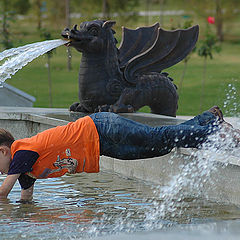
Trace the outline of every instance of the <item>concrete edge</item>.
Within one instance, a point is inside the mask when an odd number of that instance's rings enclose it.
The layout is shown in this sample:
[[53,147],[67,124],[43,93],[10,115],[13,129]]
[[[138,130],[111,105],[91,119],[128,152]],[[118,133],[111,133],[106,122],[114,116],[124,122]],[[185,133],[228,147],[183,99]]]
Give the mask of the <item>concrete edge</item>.
[[2,82],[2,86],[7,89],[15,93],[15,94],[20,96],[32,102],[35,102],[36,100],[36,98],[35,97],[30,95],[25,92],[21,91],[21,90],[16,88],[11,85],[8,84],[4,82],[3,84]]
[[[53,118],[39,115],[35,114],[26,114],[26,119],[24,119],[30,121],[34,122],[46,124],[48,125],[52,125],[54,127],[60,125],[65,125],[69,123],[69,122],[64,120],[58,119]],[[23,115],[25,115],[24,113]]]
[[17,120],[30,121],[43,124],[51,125],[54,127],[60,125],[64,125],[68,123],[68,121],[53,118],[40,115],[36,114],[24,113],[15,112],[17,113],[10,112],[6,113],[4,112],[0,112],[0,119],[3,120]]

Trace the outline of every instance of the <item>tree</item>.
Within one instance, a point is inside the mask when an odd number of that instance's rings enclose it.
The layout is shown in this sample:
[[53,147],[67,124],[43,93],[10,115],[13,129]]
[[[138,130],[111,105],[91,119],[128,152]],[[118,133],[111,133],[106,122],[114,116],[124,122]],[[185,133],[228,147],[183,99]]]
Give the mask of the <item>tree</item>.
[[110,9],[109,0],[102,0],[102,10],[103,18],[108,19],[110,18]]
[[2,37],[1,42],[3,45],[5,49],[9,49],[9,48],[13,47],[13,44],[10,38],[10,33],[9,29],[10,27],[10,23],[13,19],[12,14],[10,10],[8,5],[8,1],[7,0],[3,0],[2,2],[1,0],[1,11],[2,19],[1,23],[2,23],[1,35]]
[[37,27],[39,31],[42,27],[42,2],[41,0],[37,0],[35,1],[37,13]]
[[28,0],[14,0],[10,1],[6,0],[2,0],[1,2],[0,0],[1,17],[1,21],[2,25],[1,33],[2,38],[1,42],[3,45],[5,49],[7,49],[13,47],[13,44],[10,35],[11,35],[10,28],[10,24],[14,21],[16,14],[22,14],[26,13],[29,9],[30,8],[30,4]]
[[[70,16],[70,0],[65,0],[65,10],[66,26],[68,28],[70,28],[71,21]],[[68,70],[69,71],[72,69],[71,64],[71,59],[72,57],[70,47],[68,47],[67,50],[68,60],[67,64]]]
[[240,8],[240,1],[238,0],[211,0],[213,1],[205,0],[183,0],[184,5],[201,17],[206,19],[209,15],[213,15],[215,17],[216,23],[215,25],[216,29],[216,33],[219,40],[222,41],[224,40],[224,30],[223,32],[224,25],[228,22],[230,22],[239,15],[237,10],[235,10]]
[[[186,73],[188,61],[189,61],[192,53],[195,52],[196,48],[195,46],[191,53],[190,52],[188,56],[184,58],[183,63],[184,61],[184,66],[181,78],[178,89],[179,94],[180,96],[182,88],[183,84],[183,81]],[[186,29],[192,26],[193,23],[192,20],[187,20],[181,28]]]
[[218,40],[215,34],[212,34],[209,29],[208,27],[205,35],[205,39],[204,39],[200,42],[200,46],[198,49],[198,54],[199,56],[204,58],[203,70],[202,85],[201,93],[200,106],[200,110],[202,113],[203,107],[204,92],[206,77],[207,60],[208,56],[210,59],[213,59],[213,52],[220,52],[221,50],[220,46],[218,44]]
[[8,1],[8,4],[12,10],[13,11],[17,14],[22,14],[22,15],[26,14],[29,10],[31,6],[30,2],[28,1],[30,0],[10,0],[12,1]]
[[108,19],[112,17],[114,13],[118,13],[121,17],[126,18],[130,17],[127,13],[132,11],[139,3],[139,0],[103,0],[99,1],[93,0],[80,0],[82,1],[76,0],[72,0],[72,6],[75,11],[80,11],[85,17],[89,19],[93,17],[95,15],[100,12],[103,19]]
[[66,22],[66,1],[52,0],[48,0],[47,2],[46,0],[47,16],[48,20],[53,24],[57,25],[58,27],[60,23],[61,24],[65,26]]
[[43,27],[43,13],[47,11],[46,5],[46,1],[40,0],[30,0],[31,5],[32,9],[32,12],[33,16],[37,22],[37,30],[41,30]]
[[[53,106],[52,90],[52,86],[51,69],[51,61],[50,61],[53,54],[53,51],[55,50],[51,50],[46,53],[47,57],[47,64],[46,64],[48,71],[48,81],[49,97],[49,107],[52,108]],[[51,40],[52,38],[51,34],[48,30],[44,29],[41,29],[40,34],[41,32],[41,37],[45,40]]]

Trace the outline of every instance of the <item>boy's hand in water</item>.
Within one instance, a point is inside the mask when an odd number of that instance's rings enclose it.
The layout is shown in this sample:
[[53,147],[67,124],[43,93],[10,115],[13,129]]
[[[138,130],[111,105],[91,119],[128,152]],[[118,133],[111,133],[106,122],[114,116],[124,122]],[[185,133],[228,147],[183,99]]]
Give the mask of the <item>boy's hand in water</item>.
[[7,175],[6,179],[3,182],[0,188],[0,198],[6,198],[12,189],[14,185],[18,178],[19,178],[20,174],[15,174],[11,175]]
[[[0,188],[0,199],[6,199],[8,195],[12,189],[14,185],[18,178],[19,178],[20,174],[14,174],[12,175],[8,175],[4,181],[3,182]],[[25,189],[22,189],[21,194],[21,200],[19,201],[27,201],[32,200],[33,193],[33,189],[34,185],[33,184],[30,188],[23,190]]]
[[30,203],[28,202],[32,200],[34,185],[33,184],[30,188],[23,190],[25,189],[22,189],[21,194],[21,199],[20,201],[25,203],[27,203],[25,202]]

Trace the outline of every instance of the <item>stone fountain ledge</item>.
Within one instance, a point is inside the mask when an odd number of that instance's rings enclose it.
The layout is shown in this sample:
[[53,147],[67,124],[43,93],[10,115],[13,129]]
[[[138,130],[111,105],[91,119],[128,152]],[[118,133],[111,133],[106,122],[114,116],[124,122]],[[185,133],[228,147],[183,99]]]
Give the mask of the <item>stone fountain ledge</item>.
[[[129,178],[135,178],[160,185],[167,185],[172,177],[180,173],[180,166],[189,162],[193,152],[197,150],[193,149],[183,149],[175,149],[169,154],[157,158],[137,160],[125,161],[102,156],[100,160],[100,169],[113,172]],[[72,113],[69,115],[68,109],[40,108],[8,107],[0,107],[0,127],[8,130],[13,134],[16,139],[32,136],[41,131],[57,126],[67,124],[68,122],[84,116],[86,114],[80,113]],[[221,155],[217,156],[215,176],[211,181],[211,186],[214,181],[214,191],[206,181],[204,188],[202,192],[204,198],[206,196],[212,200],[226,203],[230,203],[240,205],[240,150],[239,153],[235,153],[235,155],[228,155],[227,159],[228,165],[223,165],[226,161],[226,157]],[[175,118],[145,113],[133,113],[131,114],[120,114],[125,117],[154,126],[159,125],[165,125],[178,124],[192,117],[180,116]],[[225,119],[235,126],[240,123],[239,118],[227,118]],[[205,156],[207,156],[208,152],[204,152]]]

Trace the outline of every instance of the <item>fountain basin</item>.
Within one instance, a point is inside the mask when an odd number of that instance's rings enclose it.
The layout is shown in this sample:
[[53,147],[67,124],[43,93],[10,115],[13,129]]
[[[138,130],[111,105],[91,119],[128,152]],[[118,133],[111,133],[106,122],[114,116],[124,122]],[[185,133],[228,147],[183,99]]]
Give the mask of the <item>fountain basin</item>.
[[[0,201],[0,239],[65,239],[110,239],[175,239],[180,236],[184,239],[223,239],[230,236],[232,240],[239,236],[240,212],[239,207],[240,203],[239,180],[240,176],[239,160],[238,156],[227,156],[229,164],[225,165],[224,156],[215,157],[213,176],[206,178],[206,181],[198,182],[199,174],[189,182],[197,185],[191,188],[187,185],[178,185],[183,179],[188,180],[185,175],[184,167],[192,163],[190,170],[194,169],[195,159],[193,153],[198,151],[191,149],[175,149],[169,154],[158,158],[130,161],[125,161],[104,157],[100,159],[100,173],[94,174],[67,174],[60,178],[38,180],[34,188],[34,202],[30,204],[19,203],[20,188],[16,183],[7,201]],[[70,121],[85,115],[70,113],[65,109],[26,108],[20,107],[0,107],[0,126],[12,132],[16,139],[32,136],[43,130],[53,127],[66,124]],[[122,114],[125,116],[141,122],[155,125],[178,124],[190,117],[169,118],[164,116],[140,113],[134,114]],[[231,119],[227,121],[234,123],[240,119]],[[6,176],[0,175],[0,183]],[[205,151],[205,156],[209,155]],[[203,169],[199,169],[200,174]]]
[[[182,168],[180,167],[185,165],[194,158],[193,153],[201,150],[189,149],[183,149],[175,149],[169,154],[157,158],[129,161],[124,161],[103,156],[100,158],[100,166],[101,170],[105,170],[116,173],[128,178],[139,179],[148,182],[157,184],[161,186],[166,186],[171,180],[173,176],[181,174]],[[73,113],[69,114],[69,111],[65,109],[58,109],[32,108],[0,107],[0,126],[10,131],[16,139],[33,136],[39,132],[55,126],[63,125],[85,115],[82,113]],[[202,188],[200,197],[206,198],[217,202],[240,205],[240,153],[233,155],[228,155],[226,165],[226,157],[221,155],[217,156],[214,164],[216,169],[214,172],[215,176],[211,178],[211,182],[205,181]],[[134,113],[132,114],[121,114],[124,116],[140,122],[155,126],[159,125],[178,124],[191,117],[180,117],[174,118],[152,114],[140,113]],[[240,120],[236,118],[226,119],[234,125]],[[183,189],[191,198],[196,192],[188,192],[187,189]],[[206,157],[209,155],[205,152]]]

